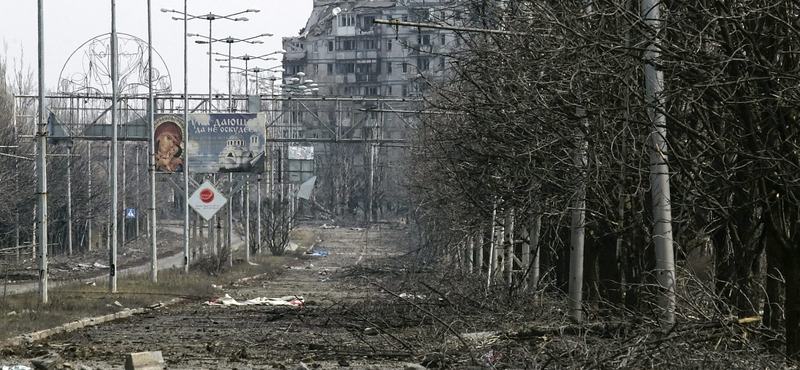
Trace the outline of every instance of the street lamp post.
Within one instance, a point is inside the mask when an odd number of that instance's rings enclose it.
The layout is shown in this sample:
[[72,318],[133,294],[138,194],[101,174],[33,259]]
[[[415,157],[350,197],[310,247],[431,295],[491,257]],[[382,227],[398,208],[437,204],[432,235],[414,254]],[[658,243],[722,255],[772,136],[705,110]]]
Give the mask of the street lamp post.
[[[282,49],[277,51],[265,54],[258,56],[245,55],[229,57],[229,60],[232,59],[244,60],[245,64],[244,70],[245,82],[245,95],[249,94],[248,83],[248,77],[247,72],[249,71],[248,66],[248,62],[255,59],[267,61],[271,60],[275,60],[277,59],[268,56],[279,54],[284,54],[287,52]],[[259,73],[255,69],[259,68],[254,68],[253,72]]]
[[[246,13],[256,13],[261,10],[255,9],[249,9],[242,11],[225,15],[210,13],[203,15],[194,15],[172,9],[161,8],[161,11],[167,13],[175,13],[185,16],[183,17],[173,17],[174,20],[179,20],[183,21],[185,20],[200,19],[209,20],[209,25],[208,40],[213,40],[212,35],[212,21],[220,19],[225,19],[235,21],[248,21],[248,18],[244,17],[235,17],[238,15]],[[212,56],[211,58],[212,48],[210,41],[209,44],[209,70],[208,93],[208,112],[212,112]],[[187,34],[188,36],[192,34]]]
[[[269,37],[273,35],[269,33],[264,33],[262,34],[242,39],[239,38],[229,37],[221,39],[216,39],[208,37],[207,40],[199,40],[195,43],[202,44],[209,43],[209,69],[211,69],[211,61],[212,57],[215,53],[211,51],[210,45],[215,42],[223,42],[228,44],[228,51],[227,58],[229,71],[228,76],[228,108],[231,112],[233,108],[232,103],[232,84],[230,71],[231,65],[231,51],[233,43],[243,42],[253,44],[262,44],[264,41],[257,40],[253,40],[260,37]],[[191,34],[188,36],[197,36],[205,38],[205,36],[196,34]]]
[[[278,66],[276,67],[263,69],[257,67],[247,70],[255,73],[255,79],[252,80],[256,83],[256,95],[260,95],[260,84],[261,80],[260,75],[261,72],[266,72],[281,73],[285,71],[282,67]],[[273,75],[267,78],[273,83],[278,78]],[[273,89],[271,89],[271,96],[272,94]],[[245,74],[246,78],[248,76]]]
[[250,79],[249,78],[249,72],[252,72],[256,74],[256,78],[250,81],[256,82],[256,89],[257,87],[256,95],[260,95],[258,82],[260,81],[259,73],[264,72],[275,72],[280,73],[284,71],[283,67],[278,66],[270,68],[261,68],[257,67],[249,68],[243,68],[232,66],[230,67],[222,65],[221,68],[228,68],[231,70],[238,70],[240,74],[244,75],[246,80]]

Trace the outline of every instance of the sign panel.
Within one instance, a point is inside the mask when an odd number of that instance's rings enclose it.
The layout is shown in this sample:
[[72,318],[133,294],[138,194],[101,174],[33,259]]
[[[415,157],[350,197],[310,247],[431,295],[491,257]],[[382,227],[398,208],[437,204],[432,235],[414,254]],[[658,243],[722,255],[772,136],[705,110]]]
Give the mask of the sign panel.
[[314,160],[314,146],[288,146],[288,159],[293,160]]
[[243,172],[260,173],[265,171],[266,123],[266,116],[262,113],[249,113],[245,114],[227,113],[219,114],[190,114],[188,125],[189,139],[187,145],[187,152],[191,173],[214,173]]
[[177,115],[167,114],[155,115],[154,128],[155,152],[155,167],[157,172],[165,173],[182,172],[184,167],[185,147],[183,139],[185,135],[183,119]]
[[135,209],[127,209],[126,212],[126,218],[135,218]]
[[190,206],[206,220],[210,220],[227,202],[227,200],[213,185],[210,181],[206,180],[191,196],[188,201]]

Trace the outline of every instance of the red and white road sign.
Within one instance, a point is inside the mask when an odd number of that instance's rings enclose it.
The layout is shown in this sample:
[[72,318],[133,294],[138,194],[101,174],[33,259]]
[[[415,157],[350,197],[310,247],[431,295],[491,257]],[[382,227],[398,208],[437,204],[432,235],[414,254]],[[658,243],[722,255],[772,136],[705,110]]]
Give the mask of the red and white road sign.
[[227,203],[227,199],[216,189],[210,181],[206,180],[191,196],[188,201],[190,206],[205,219],[209,220]]

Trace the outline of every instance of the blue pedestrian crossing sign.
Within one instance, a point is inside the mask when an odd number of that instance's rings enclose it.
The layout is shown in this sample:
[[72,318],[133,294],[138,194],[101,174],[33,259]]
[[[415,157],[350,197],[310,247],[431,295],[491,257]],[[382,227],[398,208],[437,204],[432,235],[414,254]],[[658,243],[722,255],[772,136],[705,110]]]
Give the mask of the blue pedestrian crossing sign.
[[126,218],[135,218],[135,209],[127,209],[126,212]]

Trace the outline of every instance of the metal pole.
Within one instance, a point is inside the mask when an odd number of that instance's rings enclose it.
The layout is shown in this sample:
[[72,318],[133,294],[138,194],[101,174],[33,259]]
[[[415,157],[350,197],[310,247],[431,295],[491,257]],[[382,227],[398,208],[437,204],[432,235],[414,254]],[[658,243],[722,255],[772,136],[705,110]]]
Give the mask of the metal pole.
[[[208,108],[208,113],[212,113],[212,56],[213,58],[212,49],[212,24],[213,18],[209,17],[209,47],[208,56],[209,54],[208,67],[209,75],[208,88],[209,100],[208,104],[209,110]],[[186,12],[183,13],[186,14]]]
[[[584,126],[586,118],[581,118],[582,127],[576,130],[576,140],[579,148],[574,155],[574,161],[579,175],[577,189],[571,213],[571,243],[568,297],[571,319],[576,323],[582,323],[582,289],[584,270],[585,223],[586,191],[585,181],[587,158],[588,144],[585,139]],[[586,116],[582,108],[578,108],[578,116]]]
[[124,140],[121,144],[122,148],[121,153],[122,151],[122,184],[121,195],[122,193],[121,202],[121,208],[126,215],[122,218],[121,227],[121,242],[123,246],[126,242],[127,220],[127,181],[126,158],[126,146]]
[[261,205],[262,199],[262,184],[261,186],[262,179],[262,175],[259,173],[257,181],[257,236],[256,245],[257,253],[261,253],[262,243],[261,245],[262,235],[262,214],[261,216],[262,209]]
[[[368,152],[367,155],[367,164],[368,168],[367,175],[366,193],[365,216],[365,226],[369,229],[371,222],[375,221],[372,219],[373,211],[374,183],[375,154],[374,156],[375,148],[372,142],[366,144]],[[372,129],[369,134],[364,136],[372,140]]]
[[232,82],[231,73],[232,69],[231,62],[231,52],[233,40],[229,39],[228,41],[228,104],[229,102],[228,109],[229,113],[234,111],[232,104]]
[[92,156],[92,142],[90,141],[87,146],[88,177],[87,186],[87,195],[89,203],[88,211],[87,230],[87,250],[90,251],[93,249],[93,232],[92,228],[93,224],[93,213],[91,204],[93,198],[92,191],[93,193],[92,180],[93,173]]
[[153,81],[152,56],[153,52],[152,41],[152,31],[151,0],[148,0],[148,88],[149,108],[148,112],[149,126],[149,138],[148,142],[149,148],[149,156],[148,163],[150,179],[150,192],[149,219],[151,255],[150,278],[153,283],[158,282],[158,263],[157,240],[157,224],[156,201],[156,170],[155,155],[156,153],[154,131],[154,115],[155,106],[153,90]]
[[[249,57],[247,56],[246,55],[244,59],[245,63],[245,68],[244,72],[245,80],[245,96],[249,96],[249,91],[248,86],[249,88],[248,79],[248,65]],[[258,81],[256,78],[256,82],[258,85]]]
[[670,328],[675,322],[675,272],[671,218],[671,201],[669,181],[669,170],[667,153],[668,149],[666,138],[667,134],[666,125],[666,120],[663,110],[664,103],[662,95],[663,87],[663,71],[656,69],[657,61],[660,57],[660,41],[656,35],[660,32],[661,24],[660,8],[662,3],[657,0],[643,0],[641,4],[642,16],[645,22],[651,29],[649,34],[654,35],[647,48],[644,65],[647,107],[654,129],[650,136],[652,146],[650,156],[654,226],[653,232],[656,258],[656,272],[658,282],[662,289],[659,299],[659,303],[662,310],[662,324]]
[[[141,186],[140,165],[141,165],[140,158],[141,145],[137,144],[134,146],[135,150],[135,169],[136,167],[135,187],[137,190]],[[139,220],[140,218],[138,212],[139,209],[141,209],[141,199],[140,192],[136,190],[135,205],[134,209],[138,210],[134,218],[134,230],[135,228],[134,237],[136,239],[138,239],[140,228]]]
[[[16,262],[20,263],[20,225],[19,204],[15,203],[14,207],[15,215],[15,219],[14,236],[16,252]],[[17,120],[17,100],[14,98],[12,106],[12,117],[14,132],[14,142],[19,143]],[[15,191],[19,192],[20,188],[19,183],[19,158],[15,158],[15,170],[14,174],[15,186]],[[17,146],[14,150],[15,155],[19,156],[19,147]]]
[[73,253],[73,228],[72,205],[72,199],[71,184],[72,180],[71,175],[72,159],[71,161],[72,153],[71,147],[68,147],[67,152],[67,234],[68,254],[71,256]]
[[233,266],[233,261],[232,254],[233,256],[232,233],[232,226],[233,202],[234,190],[233,177],[232,172],[228,174],[229,195],[227,209],[227,236],[226,240],[227,246],[229,253],[229,265]]
[[[577,149],[572,158],[579,176],[571,213],[570,266],[568,288],[568,300],[571,320],[576,323],[582,323],[583,318],[582,303],[582,292],[584,272],[585,226],[586,186],[586,175],[588,144],[585,136],[589,126],[584,107],[576,107],[576,116],[581,117],[580,124],[575,132],[575,140]],[[592,7],[590,2],[584,1],[584,14],[592,14]],[[582,89],[578,92],[583,99]]]
[[111,217],[112,221],[111,230],[111,243],[109,251],[109,293],[116,293],[117,289],[116,264],[117,260],[118,216],[117,194],[118,170],[118,142],[117,111],[118,79],[117,62],[118,53],[117,46],[116,15],[116,0],[111,0],[111,60],[112,98],[111,114],[112,128],[112,136],[111,155],[112,159],[111,170]]
[[47,182],[46,159],[46,141],[47,131],[45,113],[44,57],[44,38],[43,0],[38,0],[38,101],[39,105],[38,124],[38,146],[39,150],[38,157],[38,183],[39,199],[38,203],[39,245],[40,253],[39,286],[39,301],[42,303],[48,303],[48,292],[47,237],[48,228],[47,221]]
[[250,246],[249,242],[250,222],[250,215],[249,182],[249,175],[248,175],[244,192],[245,204],[245,221],[246,225],[245,240],[244,238],[245,244],[245,251],[246,255],[245,259],[248,264],[250,263]]
[[189,206],[188,202],[189,196],[189,156],[186,150],[189,142],[189,130],[188,107],[189,103],[188,94],[188,18],[187,14],[188,8],[187,4],[188,0],[184,0],[184,105],[183,115],[184,127],[184,159],[183,171],[184,199],[184,272],[188,272],[190,262],[189,258],[190,254],[189,249]]
[[493,276],[494,271],[497,267],[496,255],[495,248],[495,244],[496,232],[495,227],[497,212],[497,201],[496,196],[493,202],[493,206],[491,222],[490,227],[490,237],[489,262],[487,274],[487,290],[491,285],[491,283]]

